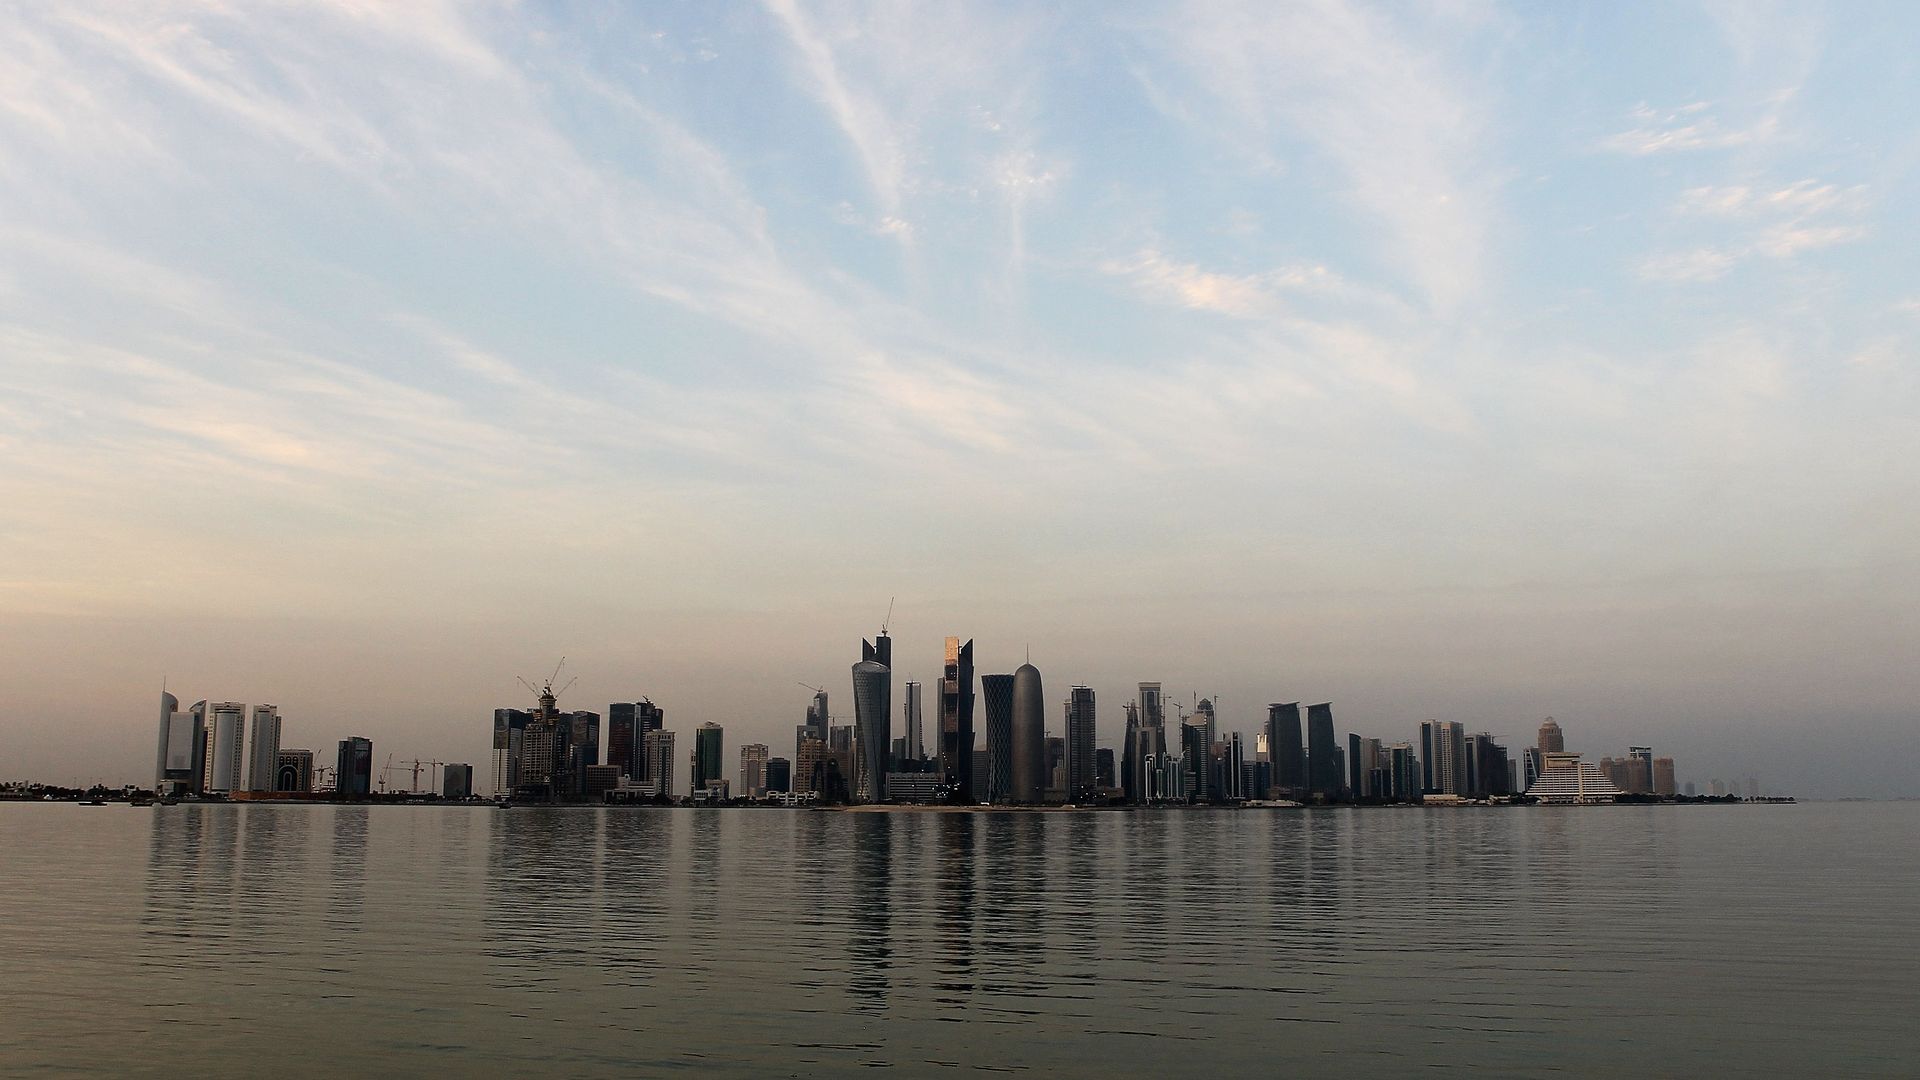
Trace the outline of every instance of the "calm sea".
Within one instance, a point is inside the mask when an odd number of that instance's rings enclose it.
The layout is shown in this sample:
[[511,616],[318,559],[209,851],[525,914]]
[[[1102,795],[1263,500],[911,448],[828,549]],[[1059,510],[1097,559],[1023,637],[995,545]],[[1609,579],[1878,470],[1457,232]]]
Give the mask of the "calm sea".
[[1493,1076],[1920,1076],[1920,804],[935,815],[726,810],[0,805],[0,1072],[7,1076],[378,1076],[827,1075],[880,1066],[919,1076],[957,1068],[1061,1076],[1407,1076],[1433,1069]]

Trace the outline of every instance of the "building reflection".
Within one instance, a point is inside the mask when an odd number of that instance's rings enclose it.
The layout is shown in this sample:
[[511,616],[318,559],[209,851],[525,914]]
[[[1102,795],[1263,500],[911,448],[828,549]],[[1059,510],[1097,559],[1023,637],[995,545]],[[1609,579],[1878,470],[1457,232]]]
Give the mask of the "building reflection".
[[887,1007],[894,947],[891,912],[893,877],[899,870],[894,857],[894,835],[897,827],[896,814],[857,814],[853,823],[850,891],[852,926],[849,949],[849,992],[853,997],[856,1010],[869,1012],[884,1011]]

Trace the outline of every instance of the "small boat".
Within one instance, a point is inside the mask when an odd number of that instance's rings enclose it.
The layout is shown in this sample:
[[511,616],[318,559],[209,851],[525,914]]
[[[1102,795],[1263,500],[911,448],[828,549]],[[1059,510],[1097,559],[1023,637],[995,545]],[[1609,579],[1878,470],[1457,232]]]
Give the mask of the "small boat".
[[105,800],[97,799],[85,799],[80,802],[80,805],[87,806],[103,806],[107,804]]
[[155,800],[151,798],[134,798],[129,801],[130,806],[143,807],[154,805]]

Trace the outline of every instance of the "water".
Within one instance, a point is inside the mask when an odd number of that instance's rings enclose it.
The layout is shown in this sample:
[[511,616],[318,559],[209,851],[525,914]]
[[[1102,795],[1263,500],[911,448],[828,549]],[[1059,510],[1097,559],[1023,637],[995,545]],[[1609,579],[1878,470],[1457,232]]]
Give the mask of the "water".
[[1495,1076],[1594,1075],[1915,1076],[1920,1070],[1920,804],[938,815],[786,811],[266,806],[155,807],[0,804],[0,1073],[10,1076],[313,1075],[823,1075],[882,1065],[916,1075],[957,1068],[1062,1076],[1401,1076],[1433,1068]]

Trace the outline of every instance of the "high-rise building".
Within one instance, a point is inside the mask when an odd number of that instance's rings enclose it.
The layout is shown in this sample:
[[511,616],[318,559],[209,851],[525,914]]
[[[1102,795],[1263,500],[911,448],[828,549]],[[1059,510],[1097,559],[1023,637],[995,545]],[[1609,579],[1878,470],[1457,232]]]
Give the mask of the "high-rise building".
[[1158,682],[1141,682],[1138,687],[1139,693],[1140,724],[1145,727],[1164,731],[1165,723],[1165,711],[1162,684]]
[[1219,742],[1218,726],[1215,703],[1211,698],[1201,698],[1196,705],[1195,716],[1206,732],[1206,742],[1209,747]]
[[1116,760],[1114,750],[1109,747],[1102,747],[1095,750],[1095,786],[1105,792],[1117,788]]
[[974,643],[949,636],[945,642],[945,660],[940,688],[941,722],[940,769],[958,804],[971,805],[979,802],[974,779]]
[[1511,794],[1511,771],[1506,750],[1495,742],[1490,734],[1480,733],[1466,737],[1466,765],[1468,774],[1465,792],[1472,797],[1479,798]]
[[634,702],[608,704],[606,764],[619,768],[621,776],[632,776],[636,744],[637,708]]
[[904,684],[903,722],[906,760],[916,764],[926,758],[923,737],[922,684],[917,681],[909,681]]
[[693,751],[691,757],[691,777],[690,790],[696,793],[707,789],[709,781],[725,779],[722,760],[723,746],[723,728],[716,723],[708,722],[702,724],[696,731]]
[[1627,786],[1625,790],[1639,794],[1650,794],[1654,792],[1654,760],[1651,748],[1644,746],[1631,746],[1628,751]]
[[443,772],[442,796],[450,800],[463,800],[473,797],[473,765],[461,763],[445,763]]
[[[645,733],[642,740],[645,774],[641,782],[641,787],[652,795],[671,798],[674,794],[675,732],[663,730],[653,730]],[[718,754],[717,748],[715,752],[716,762]]]
[[1208,727],[1209,717],[1197,709],[1194,713],[1182,718],[1180,734],[1183,756],[1192,775],[1189,790],[1198,800],[1207,801],[1217,798],[1217,793],[1209,782],[1215,770],[1211,750],[1212,742]]
[[851,667],[855,708],[856,749],[854,794],[857,799],[869,802],[885,802],[885,778],[891,767],[891,699],[891,639],[883,633],[872,642],[862,641],[863,659]]
[[336,762],[336,793],[344,797],[366,797],[372,792],[373,752],[371,740],[361,737],[351,737],[339,741]]
[[1582,761],[1580,754],[1561,751],[1545,751],[1542,773],[1526,794],[1544,804],[1584,804],[1613,803],[1622,792],[1604,776],[1595,763]]
[[221,702],[208,705],[207,719],[208,735],[206,740],[204,773],[206,792],[225,793],[245,789],[244,727],[246,704],[233,702]]
[[1670,757],[1659,757],[1652,760],[1653,788],[1655,795],[1672,796],[1676,794],[1675,771],[1674,760]]
[[173,796],[201,790],[203,783],[205,732],[204,728],[205,702],[197,703],[188,714],[180,714],[178,699],[164,690],[160,697],[160,714],[154,791],[161,796]]
[[495,709],[494,714],[492,749],[493,791],[496,795],[511,795],[519,786],[519,767],[522,759],[525,730],[534,717],[530,712],[514,709]]
[[792,764],[789,759],[782,757],[772,757],[767,760],[765,768],[766,789],[768,793],[789,793],[792,789]]
[[275,790],[281,739],[281,720],[276,706],[271,704],[254,705],[252,715],[247,790],[262,792]]
[[1013,799],[1013,732],[1012,719],[1015,676],[1008,674],[987,674],[980,678],[986,731],[987,770],[984,797],[988,803],[1004,803]]
[[768,748],[765,744],[755,743],[740,746],[740,782],[741,794],[749,798],[763,797],[767,790],[767,767],[769,760]]
[[797,793],[824,792],[824,777],[827,764],[831,759],[829,744],[825,740],[812,737],[810,733],[800,740],[795,759],[792,791]]
[[277,756],[275,780],[272,791],[306,793],[312,790],[313,752],[305,749],[281,749]]
[[1468,755],[1464,727],[1461,722],[1436,720],[1422,723],[1423,740],[1429,744],[1428,753],[1431,759],[1429,793],[1467,797],[1470,793],[1468,770]]
[[1095,772],[1096,727],[1095,692],[1089,687],[1077,685],[1072,687],[1065,705],[1065,724],[1067,761],[1066,794],[1069,801],[1085,801],[1097,791]]
[[1041,672],[1029,662],[1016,669],[1012,681],[1011,742],[1011,802],[1032,804],[1043,801],[1048,783],[1045,758],[1044,699]]
[[1547,717],[1538,729],[1537,747],[1544,752],[1565,752],[1565,743],[1563,731],[1553,717]]
[[1343,786],[1339,749],[1336,744],[1330,703],[1309,705],[1307,720],[1309,786],[1313,794],[1325,800],[1338,800]]
[[1141,744],[1138,735],[1141,730],[1140,711],[1137,701],[1129,701],[1123,707],[1124,725],[1120,756],[1118,783],[1125,801],[1129,803],[1138,803],[1146,801],[1143,794],[1143,762],[1140,755]]
[[1308,789],[1306,758],[1302,748],[1303,741],[1299,702],[1270,704],[1267,729],[1269,752],[1271,756],[1274,794],[1283,799],[1303,799]]

